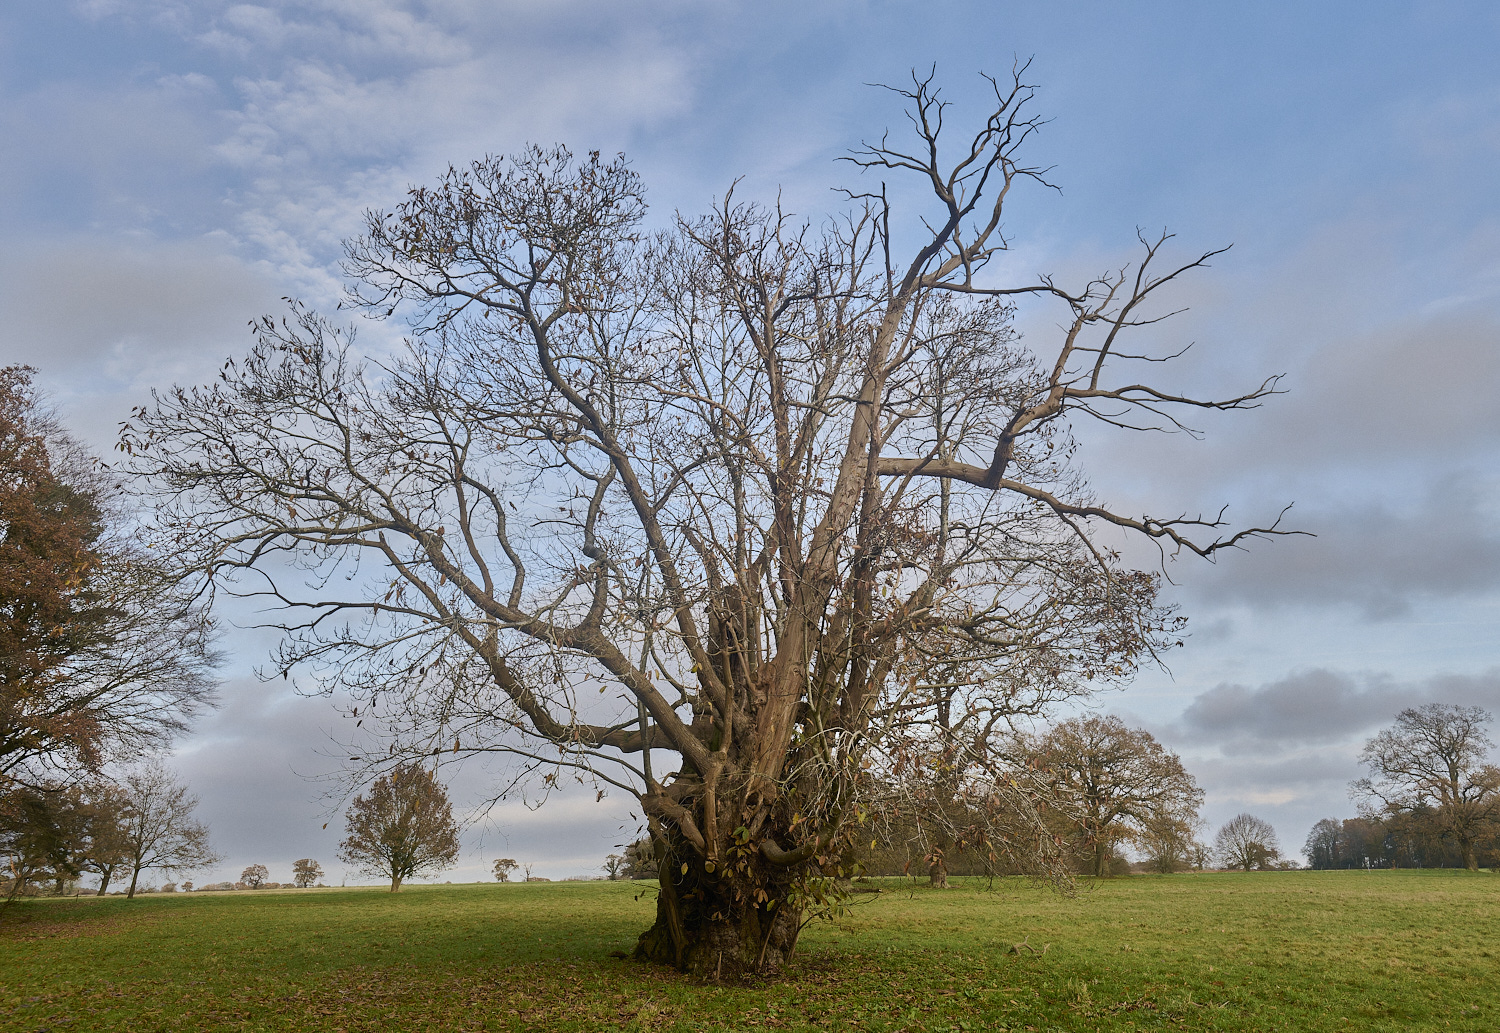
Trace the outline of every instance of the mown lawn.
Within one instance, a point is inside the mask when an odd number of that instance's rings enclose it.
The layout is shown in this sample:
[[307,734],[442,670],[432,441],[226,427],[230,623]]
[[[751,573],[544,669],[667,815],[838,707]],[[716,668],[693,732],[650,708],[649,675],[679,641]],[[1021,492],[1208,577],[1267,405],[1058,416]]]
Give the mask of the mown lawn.
[[[410,887],[398,895],[362,889],[20,902],[0,922],[0,1030],[601,1030],[843,1029],[859,1030],[1497,1030],[1500,1020],[1500,876],[1447,872],[1213,874],[1128,878],[1084,884],[1072,899],[1017,879],[933,892],[890,881],[884,894],[862,898],[852,918],[805,932],[795,975],[760,987],[718,987],[608,956],[630,948],[655,908],[646,884],[579,883]],[[1046,953],[1007,953],[1023,937]]]

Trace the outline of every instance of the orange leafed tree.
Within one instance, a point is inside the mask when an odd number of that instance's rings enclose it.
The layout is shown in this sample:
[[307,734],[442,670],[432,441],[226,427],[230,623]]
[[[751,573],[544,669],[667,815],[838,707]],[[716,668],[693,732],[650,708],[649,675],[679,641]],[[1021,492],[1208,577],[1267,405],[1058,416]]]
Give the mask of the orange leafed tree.
[[38,786],[50,778],[69,778],[96,767],[108,756],[123,760],[166,741],[212,698],[212,625],[205,610],[133,536],[105,471],[60,430],[32,390],[32,371],[23,367],[0,368],[0,789],[15,781]]
[[339,858],[367,872],[391,879],[391,892],[398,892],[406,879],[453,866],[460,850],[459,830],[445,789],[432,772],[415,763],[401,764],[374,782],[367,795],[356,796],[348,812],[348,833],[339,850]]

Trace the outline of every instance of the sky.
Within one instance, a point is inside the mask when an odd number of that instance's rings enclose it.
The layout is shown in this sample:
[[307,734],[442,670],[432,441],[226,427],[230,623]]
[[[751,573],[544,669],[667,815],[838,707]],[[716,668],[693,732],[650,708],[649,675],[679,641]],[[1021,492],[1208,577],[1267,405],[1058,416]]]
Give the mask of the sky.
[[[1167,595],[1191,620],[1186,645],[1095,706],[1144,726],[1180,755],[1205,788],[1208,831],[1242,810],[1270,820],[1293,856],[1316,819],[1354,814],[1347,790],[1362,742],[1407,706],[1429,701],[1500,706],[1500,316],[1500,63],[1500,6],[1485,2],[972,2],[593,0],[308,0],[236,5],[209,0],[62,0],[0,7],[0,363],[27,362],[72,431],[107,454],[119,422],[154,389],[203,381],[249,344],[246,322],[294,297],[331,310],[341,291],[340,246],[368,207],[388,207],[453,164],[538,143],[625,153],[645,179],[655,219],[704,209],[739,177],[739,197],[774,198],[815,220],[834,209],[854,170],[835,159],[900,121],[886,84],[935,67],[957,117],[983,115],[981,70],[1002,75],[1025,59],[1046,124],[1028,153],[1062,189],[1018,195],[1009,210],[1006,273],[1086,278],[1129,260],[1137,229],[1174,231],[1184,253],[1234,245],[1178,295],[1191,308],[1161,331],[1193,349],[1170,377],[1175,385],[1220,393],[1281,373],[1286,392],[1257,409],[1202,421],[1203,439],[1090,432],[1082,460],[1100,496],[1126,511],[1216,511],[1248,524],[1294,503],[1288,524],[1316,535],[1257,543],[1216,563],[1171,561]],[[173,764],[197,794],[224,863],[200,882],[264,862],[281,882],[297,857],[317,857],[334,881],[357,880],[334,860],[343,825],[326,793],[340,719],[330,704],[254,677],[273,639],[243,627],[228,631],[221,707],[179,743]],[[551,878],[590,875],[634,830],[628,800],[563,794],[534,809],[516,800],[477,816],[487,773],[473,765],[452,774],[455,803],[474,819],[454,881],[484,878],[494,857],[515,857]],[[1022,307],[1018,323],[1039,350],[1056,337],[1054,314]],[[372,323],[360,331],[377,344],[391,328]]]

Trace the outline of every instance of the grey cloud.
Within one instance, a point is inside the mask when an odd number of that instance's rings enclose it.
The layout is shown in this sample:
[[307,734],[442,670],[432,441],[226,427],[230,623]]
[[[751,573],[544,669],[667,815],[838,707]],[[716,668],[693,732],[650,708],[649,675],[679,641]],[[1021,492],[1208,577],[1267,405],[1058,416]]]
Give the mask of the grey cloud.
[[1444,702],[1500,708],[1500,667],[1478,675],[1439,675],[1420,682],[1401,682],[1379,675],[1356,675],[1316,668],[1291,674],[1283,679],[1254,688],[1236,684],[1222,684],[1198,695],[1180,716],[1180,731],[1172,737],[1192,746],[1219,745],[1228,755],[1279,751],[1307,744],[1337,743],[1391,721],[1400,709],[1428,702]]
[[1490,596],[1500,589],[1500,537],[1493,519],[1496,483],[1476,474],[1455,472],[1435,482],[1414,505],[1402,507],[1373,502],[1331,500],[1297,508],[1288,515],[1287,525],[1314,534],[1252,544],[1249,555],[1232,557],[1215,568],[1194,570],[1186,581],[1190,594],[1209,603],[1237,602],[1262,607],[1339,604],[1357,606],[1366,618],[1376,620],[1404,615],[1424,599]]
[[111,240],[79,239],[12,251],[0,260],[0,305],[7,312],[0,339],[9,354],[34,356],[41,365],[64,364],[112,372],[117,379],[134,378],[147,369],[171,373],[173,364],[189,361],[204,351],[206,343],[229,336],[244,339],[247,321],[278,303],[272,287],[257,270],[207,240],[134,246]]
[[112,82],[107,90],[74,83],[49,83],[0,97],[0,127],[7,144],[0,152],[0,182],[8,201],[0,215],[0,230],[23,234],[38,226],[150,228],[160,233],[200,232],[219,219],[220,183],[211,144],[224,130],[217,109],[225,102],[214,82],[203,74],[189,73],[142,81]]
[[228,354],[241,352],[250,341],[246,322],[263,313],[281,310],[282,304],[266,277],[210,240],[134,245],[116,239],[78,238],[15,248],[0,257],[0,353],[6,361],[33,364],[72,429],[103,451],[112,444],[117,421],[126,417],[130,405],[144,402],[151,387],[206,380]]
[[1207,803],[1202,813],[1205,820],[1205,838],[1211,838],[1218,826],[1236,814],[1247,811],[1271,822],[1279,834],[1283,856],[1296,856],[1312,824],[1325,817],[1350,817],[1357,811],[1347,792],[1347,783],[1361,772],[1352,750],[1313,748],[1274,758],[1183,758],[1206,792]]
[[1433,455],[1470,455],[1500,437],[1500,327],[1487,304],[1476,310],[1436,314],[1358,337],[1334,341],[1314,353],[1308,364],[1293,376],[1293,391],[1257,445],[1268,448],[1278,463],[1319,466],[1330,460],[1376,462],[1383,465],[1404,459],[1430,460]]
[[1344,785],[1360,771],[1353,751],[1313,747],[1273,757],[1216,757],[1195,759],[1191,765],[1193,773],[1212,794],[1215,804],[1223,809],[1288,802],[1293,799],[1327,801],[1329,797],[1344,798]]
[[305,777],[335,769],[335,762],[323,755],[331,744],[328,737],[339,717],[326,700],[301,698],[277,685],[262,684],[251,678],[238,678],[224,685],[222,709],[209,716],[178,750],[175,765],[200,799],[199,816],[210,826],[213,845],[226,858],[219,875],[229,879],[250,863],[266,863],[273,871],[290,868],[292,860],[312,855],[331,875],[341,869],[334,857],[343,824],[328,812],[332,803],[321,798],[321,786]]
[[1083,427],[1096,454],[1092,468],[1103,496],[1128,508],[1232,504],[1239,520],[1275,511],[1287,501],[1298,501],[1297,519],[1320,510],[1346,510],[1351,486],[1356,500],[1377,483],[1384,496],[1408,496],[1461,470],[1500,477],[1500,323],[1493,314],[1500,283],[1493,261],[1495,230],[1474,229],[1471,241],[1445,240],[1441,251],[1423,252],[1423,270],[1394,247],[1399,228],[1354,215],[1342,222],[1313,228],[1297,253],[1257,269],[1238,268],[1233,254],[1173,298],[1195,309],[1160,329],[1164,350],[1198,342],[1183,360],[1156,373],[1167,388],[1213,398],[1281,372],[1284,392],[1251,412],[1193,414],[1208,437],[1132,435]]

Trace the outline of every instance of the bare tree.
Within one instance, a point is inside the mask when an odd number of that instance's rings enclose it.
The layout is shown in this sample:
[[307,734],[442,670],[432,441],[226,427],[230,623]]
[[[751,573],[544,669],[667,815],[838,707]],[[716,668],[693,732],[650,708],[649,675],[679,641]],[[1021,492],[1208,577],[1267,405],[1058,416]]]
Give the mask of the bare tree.
[[1371,776],[1351,783],[1351,795],[1394,812],[1429,816],[1433,831],[1457,843],[1466,869],[1477,870],[1476,842],[1500,825],[1500,767],[1484,762],[1493,745],[1485,729],[1492,717],[1483,708],[1434,703],[1402,710],[1391,728],[1382,731],[1366,743],[1360,759],[1371,771]]
[[[284,610],[275,673],[317,670],[320,689],[348,691],[390,739],[352,755],[377,770],[411,758],[493,754],[516,763],[497,791],[567,778],[632,793],[644,811],[661,875],[656,924],[638,942],[638,956],[722,976],[778,969],[845,864],[879,775],[937,756],[982,769],[989,739],[1015,716],[1120,680],[1175,640],[1176,619],[1156,602],[1156,577],[1126,568],[1108,544],[1120,530],[1205,557],[1276,531],[1276,523],[1229,533],[1219,517],[1129,515],[1097,501],[1077,468],[1070,421],[1091,419],[1130,429],[1186,429],[1182,412],[1252,408],[1275,389],[1274,378],[1226,399],[1197,399],[1151,386],[1146,375],[1175,348],[1135,338],[1169,314],[1159,298],[1217,251],[1168,264],[1168,237],[1143,238],[1140,261],[1069,290],[1049,278],[1007,286],[992,268],[1007,199],[1044,178],[1019,152],[1038,125],[1019,74],[1002,84],[974,133],[953,140],[950,110],[927,78],[902,88],[914,140],[906,148],[885,137],[850,157],[870,177],[912,177],[929,195],[908,213],[874,190],[849,195],[849,208],[817,229],[782,211],[727,198],[709,215],[646,234],[642,186],[625,161],[539,149],[454,170],[389,213],[375,212],[347,250],[352,302],[377,316],[407,315],[410,347],[378,369],[361,364],[347,332],[305,309],[259,323],[259,344],[209,388],[172,390],[132,417],[121,442],[155,486],[163,530],[186,565],[211,574],[217,589],[259,596]],[[1057,306],[1062,329],[1055,346],[1022,345],[1011,321],[1017,298]]]
[[31,370],[23,367],[0,368],[0,793],[18,781],[36,786],[95,772],[104,759],[128,760],[165,743],[212,699],[212,624],[203,605],[177,583],[159,557],[142,547],[108,472],[62,431],[31,390]]
[[299,888],[306,888],[313,885],[323,878],[324,874],[320,864],[315,860],[308,857],[294,862],[293,869],[294,884]]
[[[1022,873],[1052,881],[1059,889],[1070,890],[1074,868],[1055,827],[1064,815],[1075,815],[1076,801],[1035,765],[1025,735],[1003,734],[981,726],[977,735],[967,719],[913,735],[896,732],[888,736],[894,761],[860,787],[873,860],[884,843],[887,864],[906,855],[902,871],[911,874],[915,865],[926,870],[930,888],[946,890],[951,867],[960,863],[987,876]],[[852,851],[863,866],[865,850]]]
[[252,890],[258,889],[269,880],[269,872],[265,865],[253,864],[243,870],[239,880]]
[[518,861],[508,858],[495,859],[492,870],[497,881],[505,882],[509,881],[510,874],[518,868]]
[[1214,843],[1214,854],[1221,866],[1239,868],[1244,871],[1272,868],[1279,855],[1279,845],[1274,828],[1268,822],[1247,813],[1242,813],[1227,821],[1217,832]]
[[1091,875],[1108,875],[1108,863],[1120,841],[1150,842],[1172,858],[1184,859],[1197,825],[1203,793],[1176,754],[1167,750],[1146,730],[1128,728],[1117,716],[1089,716],[1060,722],[1035,740],[1030,750],[1033,761],[1055,781],[1058,796],[1073,801],[1077,820],[1074,836],[1089,855]]
[[368,796],[356,796],[348,812],[348,834],[339,849],[339,859],[358,866],[362,871],[391,879],[391,893],[399,891],[403,881],[415,875],[441,870],[455,864],[459,850],[458,829],[444,787],[420,763],[400,764],[373,783]]
[[621,855],[612,853],[607,856],[602,867],[609,881],[616,881],[622,877],[625,869],[625,858]]
[[131,877],[127,898],[134,898],[141,873],[148,870],[182,871],[205,867],[220,860],[208,845],[208,829],[192,816],[198,801],[158,762],[150,762],[127,773],[120,783],[126,799],[123,827],[127,846],[127,864]]

